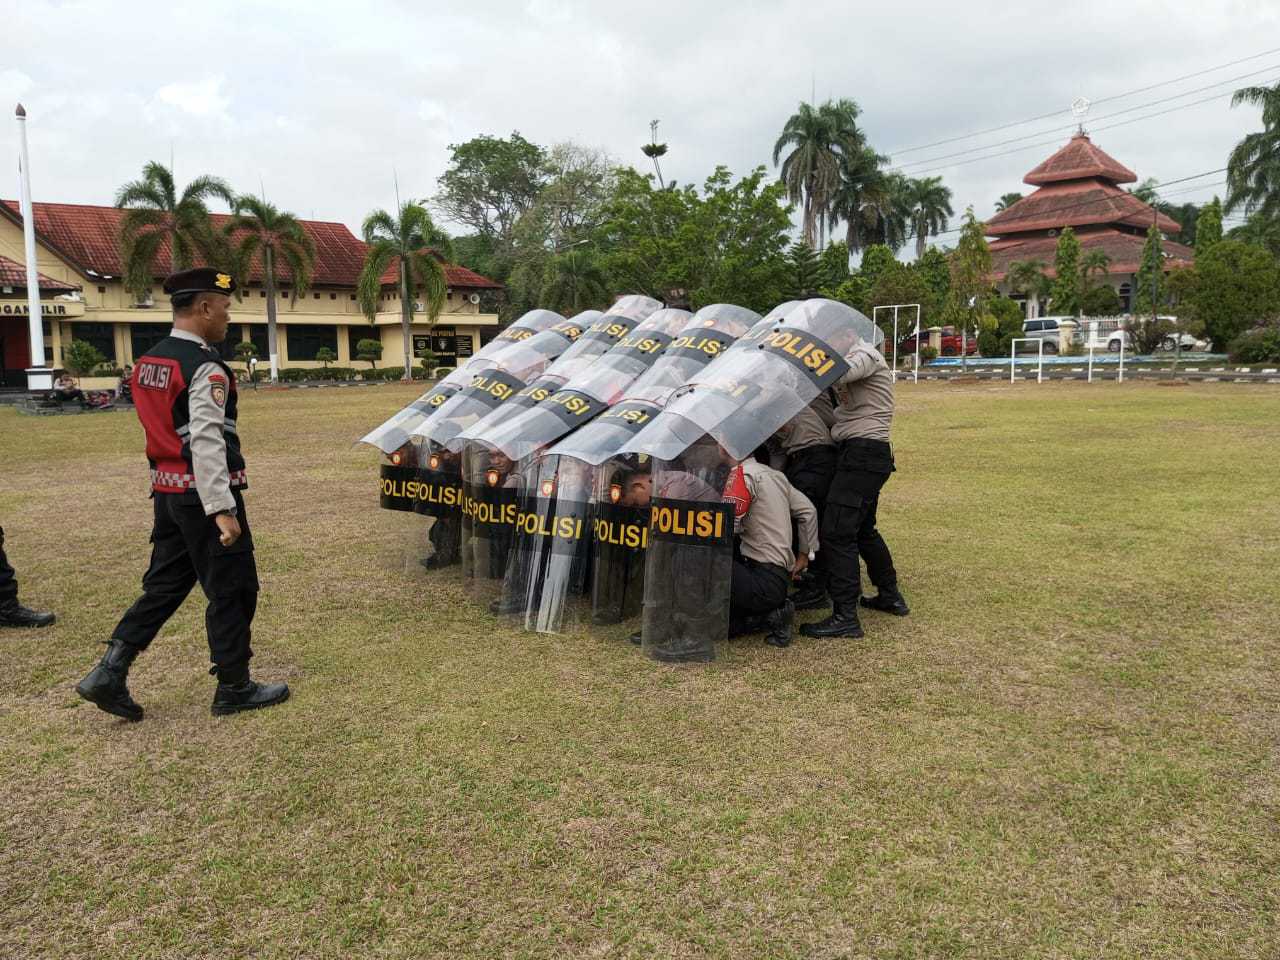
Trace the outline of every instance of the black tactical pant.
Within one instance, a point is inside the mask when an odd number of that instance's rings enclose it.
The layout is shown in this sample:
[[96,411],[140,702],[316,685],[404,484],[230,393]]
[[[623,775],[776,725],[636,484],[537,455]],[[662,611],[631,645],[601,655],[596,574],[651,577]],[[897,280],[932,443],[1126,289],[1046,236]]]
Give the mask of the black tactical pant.
[[[825,512],[827,497],[837,467],[837,450],[835,446],[825,444],[799,450],[787,456],[785,474],[790,483],[814,504],[820,529]],[[826,587],[826,551],[819,550],[814,561],[807,568],[815,585]]]
[[780,566],[762,562],[737,554],[733,561],[730,601],[730,635],[747,631],[757,626],[759,618],[782,606],[787,601],[789,585],[789,572]]
[[231,547],[222,547],[214,517],[206,517],[200,503],[185,495],[155,493],[151,561],[143,580],[143,594],[125,614],[111,636],[141,650],[146,649],[166,621],[177,611],[197,582],[207,598],[206,629],[214,670],[222,681],[246,679],[251,650],[251,625],[256,609],[259,586],[254,557],[254,548],[242,496],[233,490],[242,535]]
[[866,563],[869,580],[879,588],[896,585],[897,577],[890,551],[876,527],[876,515],[880,490],[895,469],[889,444],[883,441],[855,438],[840,443],[836,473],[827,492],[825,513],[820,530],[821,553],[826,555],[827,588],[836,610],[855,610],[861,591],[859,556]]
[[4,541],[3,529],[0,527],[0,606],[16,600],[18,593],[18,586],[14,569],[9,565],[3,549]]

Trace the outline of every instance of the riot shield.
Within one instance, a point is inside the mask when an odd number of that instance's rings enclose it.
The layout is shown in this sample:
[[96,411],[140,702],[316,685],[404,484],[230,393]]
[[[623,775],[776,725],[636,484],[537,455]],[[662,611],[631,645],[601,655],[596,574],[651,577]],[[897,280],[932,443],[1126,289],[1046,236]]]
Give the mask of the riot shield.
[[467,386],[450,396],[412,432],[441,446],[522,391],[531,380],[541,375],[551,363],[566,352],[602,316],[599,311],[590,310],[558,323],[493,355],[481,364],[472,366],[473,374]]
[[596,628],[624,624],[640,616],[642,608],[645,561],[648,543],[652,473],[648,458],[625,457],[610,459],[595,467],[592,524],[593,566],[591,580],[591,622]]
[[838,301],[812,299],[774,311],[739,340],[731,348],[692,377],[671,399],[655,419],[624,445],[621,452],[645,453],[661,461],[675,461],[684,450],[707,435],[740,462],[826,388],[836,384],[849,368],[844,356],[859,344],[874,344],[878,328],[863,315]]
[[549,397],[568,381],[590,367],[661,306],[657,301],[638,295],[622,297],[607,313],[588,326],[585,332],[552,363],[501,405],[461,431],[446,443],[453,449],[461,451],[468,441],[483,439],[497,426],[510,420],[521,411],[534,407]]
[[430,458],[421,445],[409,443],[393,452],[381,466],[379,481],[379,502],[383,509],[416,515],[424,520],[410,520],[386,538],[391,565],[405,572],[421,572],[422,568],[433,569],[456,561],[458,528],[456,513],[461,500],[461,491],[455,479],[446,473],[429,467]]
[[521,478],[513,463],[500,452],[470,444],[462,453],[463,503],[461,514],[461,535],[464,582],[470,594],[484,604],[500,596],[512,545],[517,509],[522,490]]
[[662,661],[709,661],[715,659],[715,644],[728,636],[733,547],[733,509],[722,499],[733,461],[722,447],[706,437],[687,447],[674,461],[653,461],[651,507],[643,589],[642,648],[646,655]]
[[410,436],[422,422],[450,397],[468,384],[479,366],[514,343],[518,343],[563,321],[564,317],[552,311],[539,309],[527,312],[425,393],[363,437],[359,441],[375,446],[388,455],[408,441]]

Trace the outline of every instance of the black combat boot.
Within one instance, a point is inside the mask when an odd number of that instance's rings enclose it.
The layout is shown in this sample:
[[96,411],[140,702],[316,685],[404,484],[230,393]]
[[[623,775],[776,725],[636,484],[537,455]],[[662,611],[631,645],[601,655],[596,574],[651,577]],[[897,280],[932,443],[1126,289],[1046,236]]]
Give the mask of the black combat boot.
[[75,688],[78,694],[104,711],[133,722],[142,721],[144,714],[143,708],[133,700],[126,686],[128,670],[140,651],[118,639],[112,639],[108,644],[108,649],[100,662]]
[[219,680],[210,711],[216,717],[272,706],[288,699],[290,692],[286,682],[261,684],[250,679],[247,665],[229,669],[218,668]]
[[793,602],[788,600],[782,606],[766,615],[767,633],[764,641],[771,646],[780,647],[786,647],[790,645],[792,639],[796,608]]
[[57,620],[54,613],[37,611],[24,606],[18,602],[16,598],[0,603],[0,627],[32,628],[49,626]]
[[896,584],[880,587],[876,597],[862,597],[860,603],[862,607],[903,617],[907,616],[910,611],[906,602]]
[[814,638],[862,638],[864,634],[857,615],[856,606],[845,608],[836,606],[831,615],[823,620],[814,623],[801,625],[800,631],[802,635]]
[[799,590],[790,597],[796,611],[824,608],[830,606],[831,602],[825,589],[815,582],[802,585]]

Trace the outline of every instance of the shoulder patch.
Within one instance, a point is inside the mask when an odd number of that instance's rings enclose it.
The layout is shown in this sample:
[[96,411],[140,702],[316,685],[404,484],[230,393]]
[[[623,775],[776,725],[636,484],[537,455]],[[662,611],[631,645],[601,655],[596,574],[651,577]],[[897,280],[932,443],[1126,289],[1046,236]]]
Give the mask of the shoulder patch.
[[212,382],[211,387],[211,396],[214,403],[220,408],[225,406],[227,389],[224,381],[220,382]]

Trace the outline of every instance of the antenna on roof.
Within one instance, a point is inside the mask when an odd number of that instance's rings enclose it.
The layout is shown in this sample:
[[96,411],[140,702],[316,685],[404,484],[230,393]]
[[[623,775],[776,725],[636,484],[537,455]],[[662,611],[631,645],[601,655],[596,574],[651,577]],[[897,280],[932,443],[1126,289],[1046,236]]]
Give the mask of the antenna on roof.
[[393,177],[396,201],[397,217],[400,215],[401,205],[398,181],[398,173],[393,165]]
[[1071,109],[1073,116],[1078,122],[1078,135],[1085,135],[1086,132],[1083,125],[1083,121],[1089,110],[1091,105],[1091,101],[1084,97],[1078,97],[1071,103]]
[[260,173],[260,196],[264,205],[265,205],[266,201],[265,194],[265,189],[262,177]]

